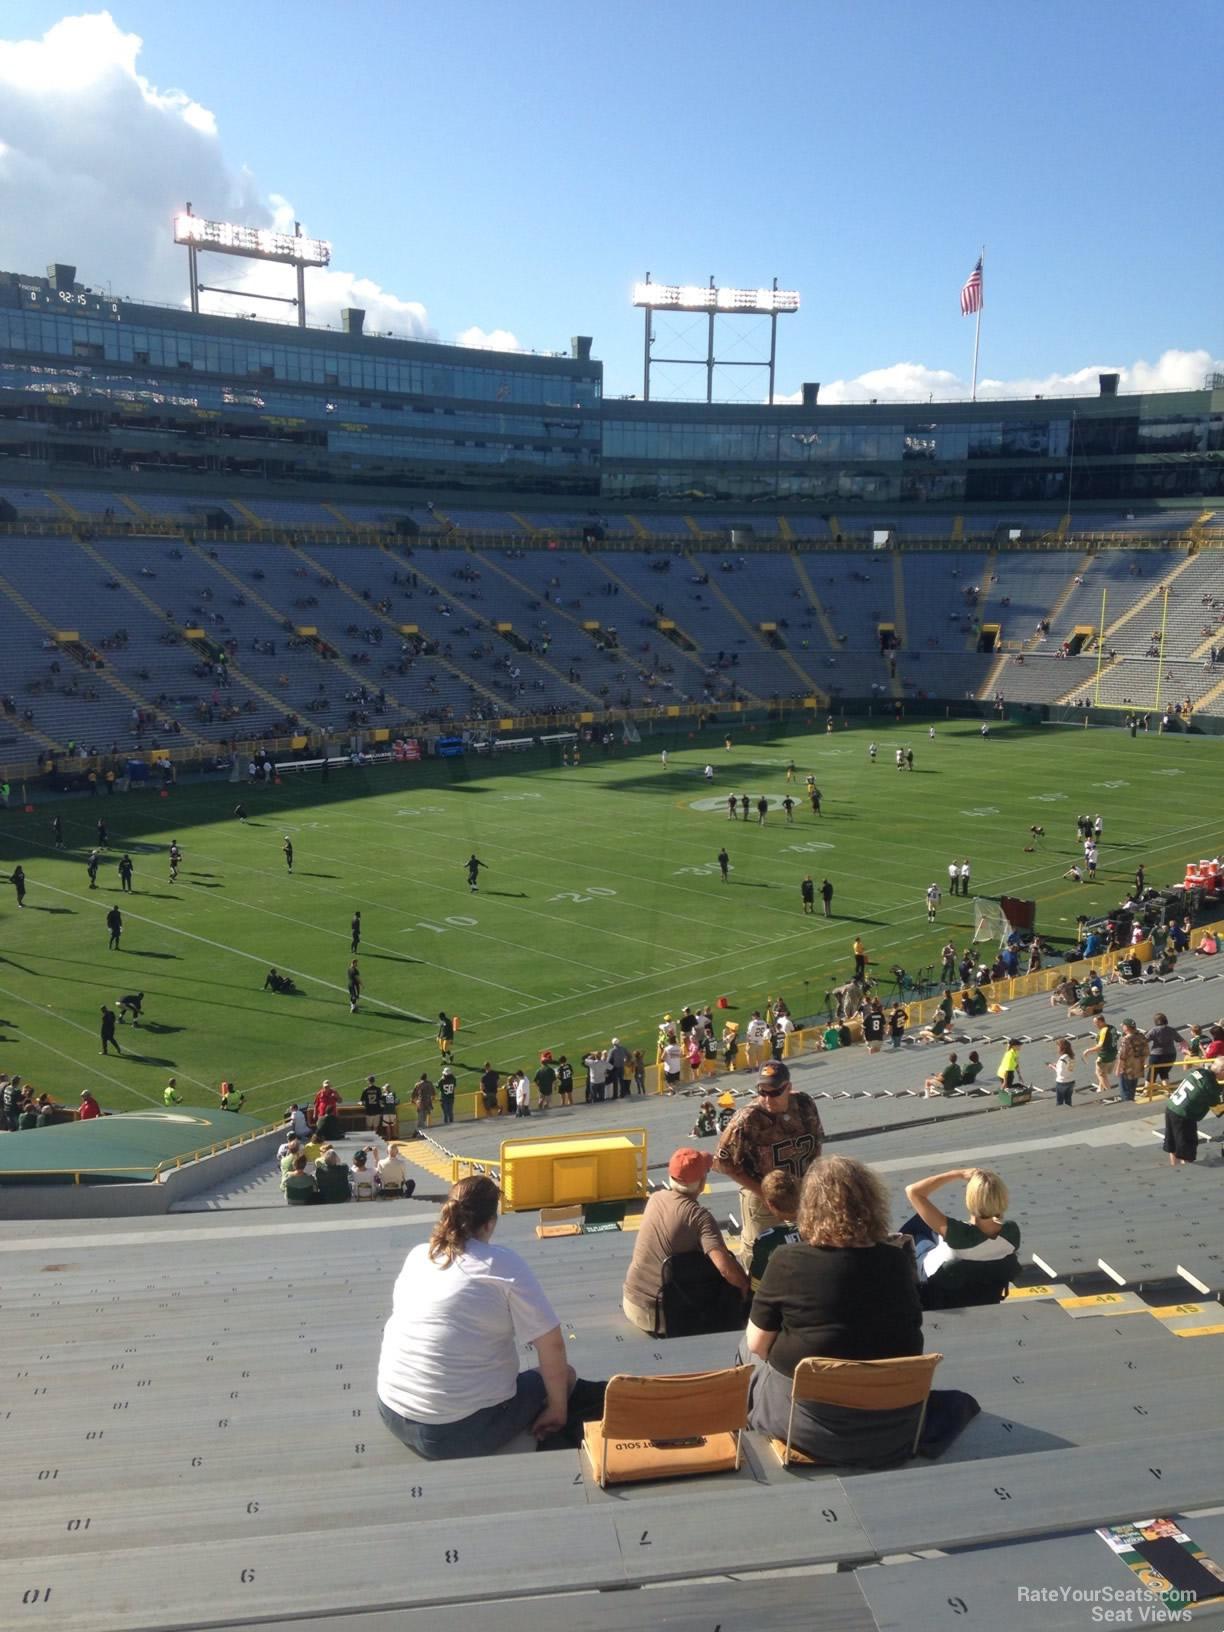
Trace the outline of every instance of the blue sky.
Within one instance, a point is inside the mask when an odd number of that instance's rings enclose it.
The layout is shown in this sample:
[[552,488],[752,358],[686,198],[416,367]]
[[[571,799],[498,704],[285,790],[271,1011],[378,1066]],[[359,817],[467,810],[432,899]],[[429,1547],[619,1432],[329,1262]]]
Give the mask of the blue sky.
[[[319,310],[368,302],[397,332],[505,331],[535,350],[564,349],[573,333],[593,334],[609,394],[641,390],[641,315],[630,307],[630,286],[648,270],[661,282],[781,283],[802,291],[801,313],[779,323],[779,391],[869,376],[880,395],[958,395],[971,367],[973,321],[960,318],[957,295],[983,242],[987,247],[981,374],[1009,392],[1054,387],[1077,370],[1122,366],[1130,384],[1179,384],[1224,355],[1224,236],[1221,232],[1219,65],[1224,59],[1224,4],[1184,0],[1173,10],[1117,0],[966,6],[873,0],[752,7],[727,4],[454,0],[444,5],[213,0],[207,6],[116,0],[109,24],[64,26],[54,53],[0,55],[0,266],[35,271],[52,258],[75,260],[86,282],[112,280],[117,292],[180,300],[186,271],[156,238],[180,196],[216,213],[289,201],[310,231],[329,237],[350,284],[329,286]],[[36,40],[72,11],[30,0],[5,0],[0,41]],[[743,370],[725,385],[758,397],[764,382]],[[373,280],[375,296],[347,293],[353,276]],[[197,111],[169,104],[168,91],[181,90]],[[744,355],[763,337],[745,330]]]

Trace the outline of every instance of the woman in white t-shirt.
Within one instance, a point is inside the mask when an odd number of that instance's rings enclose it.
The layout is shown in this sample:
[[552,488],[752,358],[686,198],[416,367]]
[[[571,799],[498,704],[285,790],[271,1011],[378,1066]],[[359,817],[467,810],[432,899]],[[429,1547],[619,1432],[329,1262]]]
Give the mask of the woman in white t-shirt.
[[[541,1438],[563,1427],[576,1377],[567,1361],[558,1319],[532,1270],[516,1252],[490,1244],[498,1216],[500,1191],[490,1178],[475,1175],[453,1185],[429,1242],[411,1249],[394,1286],[392,1312],[384,1330],[377,1377],[380,1416],[393,1434],[417,1453],[432,1460],[492,1454],[525,1430]],[[519,1371],[518,1345],[529,1344],[537,1351],[538,1369]]]
[[[1016,1223],[1005,1218],[1009,1197],[1007,1186],[999,1175],[990,1169],[965,1169],[947,1171],[907,1185],[906,1194],[916,1214],[900,1228],[912,1238],[918,1265],[920,1299],[925,1310],[1002,1301],[1019,1268],[1020,1229]],[[931,1199],[931,1193],[947,1183],[965,1181],[965,1205],[969,1221],[949,1218]]]

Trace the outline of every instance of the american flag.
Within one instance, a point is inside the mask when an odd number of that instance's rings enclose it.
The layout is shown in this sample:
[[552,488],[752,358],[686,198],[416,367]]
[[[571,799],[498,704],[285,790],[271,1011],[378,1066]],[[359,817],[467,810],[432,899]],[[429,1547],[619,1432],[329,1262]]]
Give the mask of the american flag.
[[979,257],[972,272],[961,290],[960,301],[962,315],[966,316],[979,312],[983,305],[983,266],[981,257]]

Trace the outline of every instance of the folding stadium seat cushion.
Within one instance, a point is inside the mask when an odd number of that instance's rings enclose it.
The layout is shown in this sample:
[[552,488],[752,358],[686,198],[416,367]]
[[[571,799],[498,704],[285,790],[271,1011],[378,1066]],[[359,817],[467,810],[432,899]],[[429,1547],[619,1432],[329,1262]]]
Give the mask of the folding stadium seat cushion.
[[[813,1356],[800,1361],[794,1371],[787,1436],[785,1440],[772,1436],[770,1442],[783,1465],[838,1465],[840,1459],[811,1457],[795,1446],[796,1407],[807,1404],[831,1407],[844,1414],[863,1413],[865,1431],[869,1428],[866,1416],[910,1412],[912,1416],[912,1434],[907,1455],[915,1454],[921,1437],[933,1375],[943,1356],[938,1353],[871,1361],[856,1361]],[[855,1452],[853,1425],[845,1433],[846,1463],[862,1460]]]
[[712,1372],[650,1377],[615,1375],[607,1383],[602,1420],[585,1424],[583,1444],[601,1486],[735,1470],[740,1467],[742,1434],[747,1425],[748,1393],[753,1368],[745,1366]]
[[353,1187],[353,1200],[358,1201],[373,1201],[375,1197],[375,1188],[372,1178],[364,1178],[355,1180]]

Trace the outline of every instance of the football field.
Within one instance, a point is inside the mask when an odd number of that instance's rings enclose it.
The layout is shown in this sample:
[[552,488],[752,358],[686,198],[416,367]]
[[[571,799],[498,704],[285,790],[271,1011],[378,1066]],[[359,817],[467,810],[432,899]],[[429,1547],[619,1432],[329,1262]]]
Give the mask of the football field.
[[[969,859],[974,894],[1034,897],[1041,933],[1070,939],[1077,913],[1105,911],[1124,898],[1139,861],[1152,885],[1180,882],[1186,859],[1217,853],[1224,761],[1217,739],[995,726],[986,742],[972,723],[880,727],[874,763],[866,723],[836,734],[747,732],[726,750],[721,731],[587,751],[576,769],[529,756],[392,765],[250,787],[188,781],[170,790],[45,803],[0,813],[2,877],[20,861],[29,881],[23,912],[9,886],[0,900],[0,1064],[71,1104],[88,1084],[108,1111],[158,1104],[170,1073],[187,1102],[213,1103],[222,1078],[247,1093],[246,1110],[278,1116],[290,1100],[310,1098],[325,1074],[350,1099],[371,1071],[405,1097],[423,1067],[435,1065],[438,1011],[460,1017],[456,1051],[462,1093],[485,1062],[533,1069],[543,1048],[574,1057],[614,1036],[652,1056],[662,1014],[726,996],[739,1021],[780,993],[797,1016],[824,1011],[826,991],[850,974],[852,938],[860,933],[879,976],[897,962],[911,971],[935,963],[949,935],[961,950],[972,937],[972,901],[947,896],[947,863]],[[144,992],[144,1021],[119,1029],[122,1056],[100,1057],[99,1008],[128,992]],[[1105,818],[1096,885],[1062,878],[1079,853],[1074,818],[1083,811]],[[802,915],[799,886],[805,875],[834,884],[833,919]],[[352,1015],[346,988],[352,917],[361,912],[361,1002]],[[95,891],[85,864],[101,816],[110,833]],[[106,912],[117,902],[124,916],[120,950],[109,951]],[[125,849],[134,863],[133,893],[121,896],[116,863]],[[263,989],[271,965],[294,978],[296,994]],[[751,820],[727,820],[727,794],[749,795]],[[934,881],[945,891],[935,924],[927,924],[925,890]],[[823,792],[823,816],[812,815],[803,786],[810,772]],[[185,852],[177,883],[170,883],[166,847],[176,838]],[[471,854],[485,863],[476,893],[466,883]],[[66,849],[54,850],[50,820],[62,815]],[[895,769],[896,747],[914,750],[914,770]],[[1044,825],[1046,838],[1028,851],[1030,825]],[[725,844],[731,869],[724,884],[716,857]],[[295,847],[292,876],[281,851],[287,834]],[[789,790],[797,802],[791,823],[780,805]],[[771,804],[764,826],[755,819],[759,796]]]

